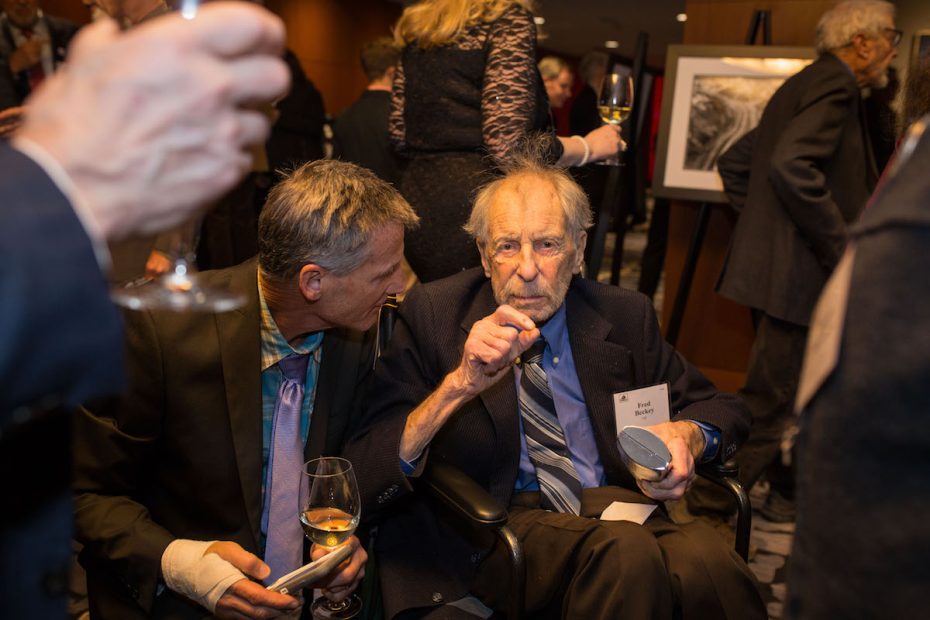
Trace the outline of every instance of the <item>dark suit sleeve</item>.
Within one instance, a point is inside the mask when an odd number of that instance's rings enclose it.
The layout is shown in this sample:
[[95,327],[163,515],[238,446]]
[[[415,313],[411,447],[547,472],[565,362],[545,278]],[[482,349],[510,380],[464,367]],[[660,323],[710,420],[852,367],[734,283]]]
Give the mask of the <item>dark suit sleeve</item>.
[[849,75],[834,72],[811,84],[811,88],[803,96],[797,112],[785,126],[773,150],[769,171],[769,179],[781,203],[827,273],[831,272],[841,257],[846,241],[846,226],[841,212],[828,188],[824,166],[832,157],[841,141],[841,134],[849,116],[857,113],[857,90]]
[[143,352],[152,363],[141,364],[138,355],[129,355],[130,391],[125,396],[89,403],[80,410],[74,422],[75,537],[84,544],[83,561],[110,574],[142,608],[148,611],[153,603],[159,576],[161,555],[174,536],[154,521],[138,495],[146,475],[144,464],[157,447],[161,430],[163,404],[165,396],[160,347],[151,318],[147,313],[127,313],[128,326],[127,333],[130,351]]
[[40,167],[27,157],[0,143],[0,323],[0,375],[2,382],[0,393],[0,422],[5,422],[9,414],[19,406],[60,402],[74,404],[92,396],[117,390],[122,385],[121,354],[122,340],[120,319],[110,300],[106,281],[98,266],[91,242],[69,203]]
[[757,130],[753,129],[745,134],[725,151],[718,159],[716,165],[722,180],[725,192],[733,209],[738,213],[743,209],[748,194],[752,152]]
[[292,84],[289,93],[277,103],[278,117],[272,129],[267,148],[272,166],[285,167],[298,165],[305,162],[323,157],[323,129],[325,121],[324,103],[321,94],[307,77],[297,57],[287,49],[284,59],[290,71]]
[[[423,335],[418,333],[417,326],[437,324],[431,317],[432,309],[430,301],[422,292],[422,288],[417,287],[408,294],[400,309],[390,344],[381,361],[376,365],[374,385],[367,407],[343,453],[356,466],[365,519],[374,518],[394,500],[414,490],[401,468],[399,456],[400,442],[408,414],[423,402],[443,378],[439,365],[420,345]],[[422,471],[428,456],[425,452],[419,461],[416,476]]]
[[645,347],[645,364],[650,374],[648,382],[652,384],[668,381],[671,404],[671,417],[673,421],[694,420],[715,426],[721,431],[721,445],[717,458],[725,460],[731,456],[748,435],[751,417],[745,404],[735,395],[718,391],[714,385],[695,367],[691,364],[662,337],[654,312],[650,305],[645,314],[643,340]]

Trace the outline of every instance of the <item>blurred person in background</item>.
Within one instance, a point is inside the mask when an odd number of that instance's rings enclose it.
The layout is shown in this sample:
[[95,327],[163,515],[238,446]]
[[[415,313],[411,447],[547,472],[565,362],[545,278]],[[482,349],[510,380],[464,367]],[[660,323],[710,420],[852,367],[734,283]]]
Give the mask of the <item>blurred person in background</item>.
[[557,56],[544,56],[537,65],[540,72],[551,108],[561,108],[572,96],[573,74],[567,62]]
[[361,64],[369,83],[362,95],[337,118],[334,127],[334,157],[355,163],[370,169],[383,179],[398,187],[401,172],[399,159],[391,146],[388,131],[388,122],[391,106],[391,90],[400,54],[391,37],[383,37],[368,42],[363,45],[360,55]]
[[[879,0],[846,0],[824,13],[818,22],[816,36],[818,59],[784,82],[769,101],[742,157],[724,158],[717,165],[728,175],[726,168],[736,166],[738,175],[749,171],[747,192],[716,289],[721,295],[750,308],[757,327],[745,383],[739,393],[752,411],[753,423],[749,439],[737,455],[741,482],[748,490],[765,474],[771,486],[761,515],[772,522],[794,521],[794,468],[790,442],[782,440],[793,431],[793,408],[812,309],[823,287],[843,253],[850,225],[857,220],[875,187],[878,176],[862,110],[860,89],[867,87],[882,88],[888,84],[888,67],[896,55],[902,32],[895,27],[895,5]],[[713,515],[727,512],[728,501],[706,485],[694,485],[688,508]]]
[[48,76],[58,69],[65,60],[69,43],[79,27],[69,20],[45,14],[39,6],[38,0],[0,0],[0,8],[4,12],[0,17],[0,110],[5,112],[0,135],[11,132],[19,123],[22,111],[20,107],[29,94]]

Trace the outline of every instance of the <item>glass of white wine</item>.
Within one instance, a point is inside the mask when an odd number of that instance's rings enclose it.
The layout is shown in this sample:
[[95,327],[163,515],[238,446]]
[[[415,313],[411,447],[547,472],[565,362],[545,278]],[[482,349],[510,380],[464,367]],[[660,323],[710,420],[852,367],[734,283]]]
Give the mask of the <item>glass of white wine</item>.
[[[632,77],[626,69],[615,64],[613,70],[605,76],[598,99],[598,112],[603,122],[608,124],[619,125],[630,116],[632,108],[634,96]],[[620,165],[619,152],[617,156],[596,163],[608,165]]]
[[[303,473],[308,477],[309,494],[306,504],[300,507],[299,519],[306,536],[315,544],[330,548],[336,547],[346,542],[356,530],[361,514],[361,505],[357,482],[351,463],[346,459],[335,457],[323,457],[306,462]],[[361,600],[354,594],[341,602],[334,602],[323,596],[314,601],[311,610],[316,620],[334,619],[344,620],[356,617],[362,608]]]

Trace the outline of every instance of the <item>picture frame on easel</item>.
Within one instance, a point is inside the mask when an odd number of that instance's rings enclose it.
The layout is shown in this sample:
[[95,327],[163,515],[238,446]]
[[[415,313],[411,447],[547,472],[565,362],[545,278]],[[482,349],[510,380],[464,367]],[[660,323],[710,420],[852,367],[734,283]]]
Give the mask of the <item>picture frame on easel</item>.
[[716,166],[717,157],[757,124],[770,97],[785,80],[814,61],[816,54],[814,48],[753,45],[733,46],[699,45],[673,45],[669,47],[666,65],[666,77],[657,146],[653,191],[656,196],[674,199],[726,203],[726,198]]

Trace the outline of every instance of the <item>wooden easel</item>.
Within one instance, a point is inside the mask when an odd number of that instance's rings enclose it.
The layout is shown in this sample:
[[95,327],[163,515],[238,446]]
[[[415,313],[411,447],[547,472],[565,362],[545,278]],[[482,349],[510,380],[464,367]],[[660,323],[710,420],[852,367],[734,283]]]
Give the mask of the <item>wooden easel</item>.
[[[676,344],[684,314],[693,279],[710,216],[712,204],[705,201],[701,203],[676,293],[674,304],[666,331],[666,339],[672,346]],[[754,45],[761,31],[763,45],[771,45],[771,15],[769,10],[755,10],[746,37],[746,45]]]

